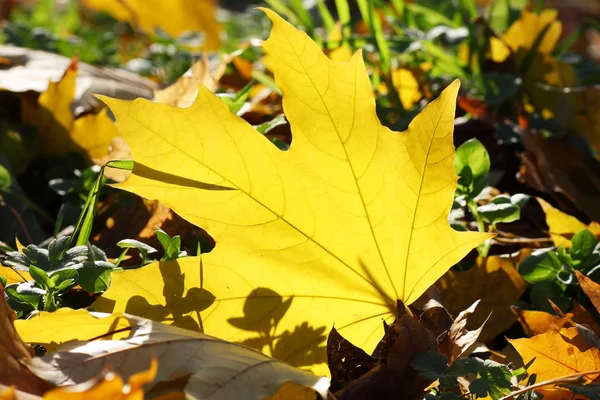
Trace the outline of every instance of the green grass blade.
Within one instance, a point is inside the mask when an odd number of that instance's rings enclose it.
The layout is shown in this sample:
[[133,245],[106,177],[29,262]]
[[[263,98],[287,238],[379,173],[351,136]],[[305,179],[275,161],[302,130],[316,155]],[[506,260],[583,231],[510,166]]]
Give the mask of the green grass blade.
[[305,28],[307,33],[314,38],[314,28],[315,28],[313,19],[309,12],[304,6],[302,0],[290,0],[290,8],[296,15],[302,24]]
[[477,9],[474,0],[460,0],[461,8],[466,11],[469,17],[469,18],[473,20],[477,18],[478,14],[477,13]]
[[351,34],[351,14],[349,5],[347,0],[335,0],[335,2],[339,18],[342,25],[342,37],[344,42],[350,38]]
[[329,10],[327,6],[323,1],[324,0],[318,0],[317,2],[317,6],[322,19],[323,19],[323,23],[326,31],[329,35],[335,28],[335,21]]
[[285,17],[291,24],[296,26],[300,24],[298,16],[289,8],[286,6],[282,0],[264,0],[267,4],[272,10]]

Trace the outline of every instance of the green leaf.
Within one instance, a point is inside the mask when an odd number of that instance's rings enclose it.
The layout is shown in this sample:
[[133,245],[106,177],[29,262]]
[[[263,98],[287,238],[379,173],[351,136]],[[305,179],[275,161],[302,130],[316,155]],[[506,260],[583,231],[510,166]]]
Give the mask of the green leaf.
[[548,298],[561,309],[565,313],[571,309],[573,305],[572,299],[565,294],[563,288],[556,280],[552,280],[535,284],[531,289],[530,294],[530,301],[539,309],[551,313],[555,313],[555,312],[550,304],[549,305]]
[[572,259],[580,262],[584,260],[591,255],[593,251],[596,244],[596,240],[593,233],[587,229],[583,229],[575,235],[572,239],[572,246],[569,251],[569,253]]
[[457,377],[446,373],[448,369],[448,360],[447,356],[438,353],[432,350],[429,350],[425,353],[418,354],[411,362],[410,365],[413,369],[420,371],[421,376],[428,380],[433,381],[439,378],[440,384],[443,387],[450,388],[454,386],[458,383],[456,378]]
[[546,281],[550,281],[556,279],[557,273],[563,269],[560,261],[555,253],[551,251],[547,251],[542,253],[536,252],[525,258],[517,267],[518,271],[527,282],[534,284]]
[[78,271],[74,269],[66,269],[54,273],[50,275],[50,279],[55,283],[55,291],[58,293],[67,289],[76,283],[79,277]]
[[156,249],[142,242],[138,241],[134,239],[123,239],[116,244],[121,248],[134,248],[138,250],[144,257],[150,254],[157,252]]
[[9,189],[12,184],[12,181],[10,173],[4,166],[0,165],[0,191],[4,191]]
[[457,148],[454,163],[455,172],[459,175],[467,166],[472,176],[469,186],[470,190],[469,194],[474,197],[481,192],[487,183],[487,178],[490,168],[490,160],[489,155],[483,144],[476,139],[471,139]]
[[242,108],[246,102],[246,101],[255,82],[251,81],[234,96],[230,97],[229,95],[225,94],[218,94],[222,101],[223,101],[227,104],[229,108],[232,113],[237,114]]
[[134,161],[132,160],[113,160],[115,161],[110,161],[106,163],[106,166],[112,168],[124,170],[132,171],[134,166]]
[[160,243],[163,248],[165,254],[162,261],[168,261],[172,260],[177,259],[180,253],[180,248],[181,240],[179,235],[177,235],[172,238],[170,238],[168,234],[161,229],[159,227],[155,232],[155,233]]
[[55,284],[49,277],[47,273],[43,270],[33,265],[29,266],[29,272],[33,279],[41,286],[46,289],[50,289],[54,288]]
[[513,204],[510,197],[503,195],[499,195],[493,199],[490,203],[478,207],[479,214],[484,221],[493,224],[502,222],[505,223],[516,221],[520,218],[520,211],[519,207]]
[[111,281],[111,272],[115,269],[108,267],[94,267],[90,268],[84,268],[79,271],[79,279],[78,284],[86,291],[92,293],[97,293],[105,291],[110,287]]
[[58,261],[62,255],[68,248],[71,237],[69,236],[63,236],[56,239],[51,240],[48,246],[48,260],[51,262]]
[[41,296],[40,294],[31,293],[31,294],[25,292],[25,293],[20,292],[18,288],[21,285],[17,284],[10,284],[5,287],[5,292],[7,296],[10,301],[9,304],[13,310],[18,311],[28,311],[37,310]]

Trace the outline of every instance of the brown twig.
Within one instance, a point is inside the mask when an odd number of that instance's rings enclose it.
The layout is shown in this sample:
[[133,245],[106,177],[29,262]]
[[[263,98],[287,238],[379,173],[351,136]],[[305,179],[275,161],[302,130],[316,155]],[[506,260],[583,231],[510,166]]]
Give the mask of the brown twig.
[[551,238],[544,237],[540,238],[529,238],[525,237],[511,238],[496,236],[494,239],[495,241],[503,243],[521,243],[525,244],[542,243],[553,243],[553,239]]
[[545,386],[554,385],[565,382],[572,382],[578,379],[587,375],[600,374],[600,369],[596,370],[593,370],[566,376],[553,379],[537,383],[522,389],[516,391],[506,396],[500,398],[499,400],[507,400],[519,395],[527,392],[531,390],[538,389]]
[[0,198],[0,204],[1,206],[5,206],[14,216],[22,229],[28,241],[28,243],[33,243],[32,237],[31,236],[22,218],[16,209],[15,209],[10,205]]

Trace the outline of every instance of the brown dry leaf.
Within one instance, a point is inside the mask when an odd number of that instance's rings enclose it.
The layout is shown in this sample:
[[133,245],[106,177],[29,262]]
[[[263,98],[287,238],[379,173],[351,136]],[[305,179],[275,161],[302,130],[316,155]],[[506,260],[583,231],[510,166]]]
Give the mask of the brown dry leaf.
[[550,234],[555,245],[567,248],[571,247],[571,238],[580,231],[584,229],[589,229],[596,237],[600,237],[600,224],[596,222],[592,222],[587,226],[576,218],[565,213],[555,208],[541,198],[537,198],[538,201],[546,216],[546,222],[549,228]]
[[32,102],[28,97],[24,97],[22,104],[22,119],[24,123],[35,126],[37,130],[40,149],[44,154],[55,156],[64,156],[73,151],[81,151],[92,159],[99,158],[106,154],[113,138],[118,135],[115,125],[106,111],[96,114],[90,114],[75,120],[71,108],[75,93],[78,59],[74,58],[59,82],[50,82],[47,90],[40,94],[36,102]]
[[23,342],[19,336],[14,326],[15,315],[6,302],[4,288],[0,284],[0,384],[9,385],[15,388],[32,394],[39,395],[45,392],[49,387],[48,383],[33,375],[20,361],[32,359],[34,353],[32,349]]
[[190,69],[173,84],[164,89],[155,91],[154,101],[155,101],[181,108],[187,108],[193,104],[198,93],[198,81],[212,92],[215,92],[218,87],[218,83],[226,70],[227,63],[216,60],[210,61],[204,52],[204,56],[201,59],[192,65]]
[[443,303],[450,312],[455,315],[470,307],[476,300],[481,299],[476,312],[469,320],[466,328],[472,330],[479,328],[489,316],[488,320],[479,338],[484,343],[492,339],[516,322],[516,318],[509,309],[522,295],[527,285],[516,269],[519,262],[531,252],[527,250],[523,250],[512,257],[504,256],[492,256],[485,259],[478,257],[476,264],[469,270],[465,272],[449,271],[435,284],[441,291]]
[[105,227],[98,232],[93,238],[93,243],[111,254],[119,254],[121,250],[115,243],[124,238],[133,238],[144,242],[156,248],[161,248],[160,244],[154,233],[156,227],[161,228],[171,236],[176,235],[181,235],[182,244],[191,242],[203,231],[184,220],[165,205],[155,200],[148,200],[133,196],[129,201],[118,204],[117,210],[106,218]]
[[[565,318],[542,311],[528,310],[522,310],[517,307],[512,307],[512,309],[527,336],[530,337],[544,333],[550,330],[559,330],[571,326],[570,322]],[[572,308],[565,316],[576,323],[588,325],[594,331],[600,334],[600,327],[586,309],[579,304],[575,302]]]
[[203,32],[205,36],[204,50],[218,50],[220,46],[220,36],[221,28],[216,19],[217,0],[172,0],[168,1],[158,0],[80,0],[87,6],[97,11],[103,11],[108,13],[118,20],[130,22],[136,28],[151,34],[155,33],[156,27],[175,37],[187,31]]
[[576,275],[582,289],[591,301],[595,308],[600,312],[600,285],[589,278],[580,272],[576,270]]
[[44,400],[104,400],[108,399],[113,400],[143,400],[144,396],[143,385],[150,383],[155,379],[158,369],[158,363],[155,357],[152,357],[149,368],[147,370],[135,373],[129,377],[127,385],[119,375],[109,371],[104,373],[101,377],[97,377],[93,378],[89,381],[76,385],[71,386],[54,388],[45,393],[43,397]]
[[[129,147],[122,136],[117,136],[111,140],[108,150],[108,153],[103,157],[93,161],[98,165],[105,165],[108,161],[117,160],[132,160],[133,158]],[[128,178],[131,174],[131,172],[123,169],[109,168],[105,168],[104,175],[108,178],[116,182],[121,182]]]
[[535,165],[530,162],[531,167],[535,166],[536,172],[542,184],[541,189],[552,195],[563,209],[568,208],[570,203],[575,204],[587,214],[589,218],[596,221],[600,221],[600,208],[597,204],[600,200],[600,168],[596,159],[583,153],[577,148],[571,146],[565,141],[556,137],[545,138],[540,134],[516,127],[512,127],[520,134],[523,145],[535,161]]
[[334,326],[328,335],[327,346],[327,361],[332,380],[330,390],[334,392],[340,389],[349,382],[360,377],[368,372],[378,364],[378,360],[351,343],[340,335]]
[[470,347],[476,343],[485,325],[485,322],[480,326],[477,329],[471,330],[466,329],[468,316],[474,312],[481,300],[478,300],[464,311],[460,312],[450,327],[446,336],[440,346],[440,352],[447,356],[449,364],[451,364],[462,356]]
[[[410,362],[419,354],[425,353],[429,350],[437,350],[437,342],[435,336],[423,325],[414,318],[405,313],[393,324],[389,326],[385,325],[385,334],[380,344],[374,352],[374,356],[381,359],[381,363],[377,365],[361,377],[350,382],[342,389],[335,393],[336,397],[357,400],[368,400],[372,399],[385,400],[397,400],[399,392],[405,400],[422,399],[424,395],[424,390],[430,382],[421,377],[420,373],[409,366]],[[403,303],[399,304],[399,308],[404,307]]]
[[[600,349],[592,347],[578,332],[577,328],[569,328],[558,331],[551,331],[526,339],[514,339],[509,341],[519,353],[525,363],[535,358],[535,360],[528,370],[528,374],[537,374],[537,381],[540,382],[584,372],[593,371],[600,369]],[[585,381],[589,382],[597,379],[600,374],[596,373],[585,377]],[[548,390],[550,392],[563,391],[563,389],[556,388]],[[542,393],[547,392],[542,389]]]

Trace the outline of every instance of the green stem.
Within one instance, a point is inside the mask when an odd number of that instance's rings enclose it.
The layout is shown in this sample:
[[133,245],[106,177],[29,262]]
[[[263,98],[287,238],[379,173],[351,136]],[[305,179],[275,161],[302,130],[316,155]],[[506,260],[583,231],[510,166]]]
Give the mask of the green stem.
[[[468,208],[471,213],[475,219],[480,232],[487,232],[485,225],[485,223],[479,214],[477,204],[474,199],[469,199],[467,203]],[[492,240],[488,239],[478,247],[478,251],[481,257],[487,257],[491,246],[491,241]]]

